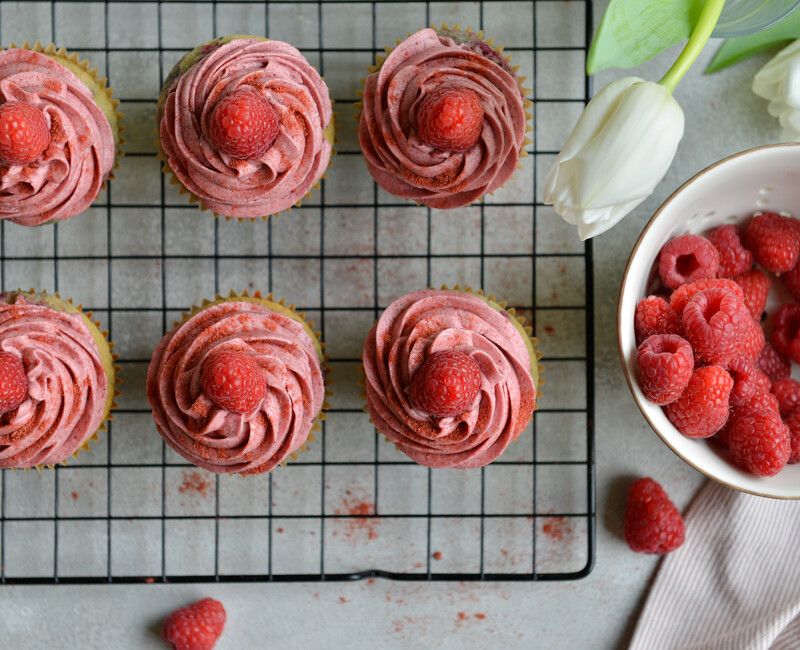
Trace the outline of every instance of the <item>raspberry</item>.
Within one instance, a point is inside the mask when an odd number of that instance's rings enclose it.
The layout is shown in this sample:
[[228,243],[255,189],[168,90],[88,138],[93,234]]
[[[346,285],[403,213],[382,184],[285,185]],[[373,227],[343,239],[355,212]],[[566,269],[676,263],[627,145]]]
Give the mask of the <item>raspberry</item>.
[[267,151],[277,137],[279,129],[279,116],[270,103],[254,90],[240,89],[226,96],[218,102],[211,113],[208,124],[208,133],[210,141],[219,149],[235,159],[259,158]]
[[261,369],[254,359],[243,352],[231,351],[215,352],[203,362],[201,381],[203,392],[220,408],[240,414],[250,413],[262,403],[266,395],[267,385]]
[[734,419],[740,415],[757,410],[769,410],[779,415],[779,404],[777,399],[771,392],[759,392],[745,402],[737,405],[732,405],[731,412],[726,425],[714,437],[726,446],[728,445],[728,433],[733,423]]
[[789,377],[791,373],[791,362],[779,354],[770,344],[766,344],[763,349],[756,363],[764,373],[773,381]]
[[784,417],[800,405],[800,383],[790,378],[786,378],[773,382],[772,387],[772,394],[778,399],[780,414]]
[[720,265],[718,273],[718,277],[729,278],[744,273],[753,267],[753,254],[743,246],[736,225],[723,225],[709,232],[706,237],[718,251],[720,260]]
[[[698,293],[689,301],[683,312],[683,321],[685,336],[692,346],[697,360],[705,363],[725,365],[732,359],[738,356],[746,356],[752,360],[756,359],[763,346],[763,333],[753,319],[743,302],[735,293],[722,288],[713,288]],[[759,343],[759,336],[761,347],[755,350]]]
[[800,408],[796,408],[784,418],[784,423],[788,428],[790,436],[790,455],[787,464],[795,464],[800,462]]
[[642,553],[665,554],[678,548],[683,544],[685,537],[684,523],[680,513],[661,486],[651,478],[642,478],[633,483],[629,490],[625,514],[624,531],[626,541],[633,551]]
[[732,279],[708,279],[683,285],[674,291],[670,298],[670,304],[676,313],[681,316],[686,305],[693,296],[700,292],[710,288],[723,288],[734,292],[744,301],[744,294],[741,287]]
[[667,288],[675,289],[684,284],[704,279],[715,278],[719,268],[720,259],[716,249],[706,238],[696,235],[687,234],[671,240],[662,247],[659,256],[658,269],[662,282]]
[[800,364],[800,304],[784,304],[776,313],[773,320],[773,330],[771,336],[771,342],[778,353]]
[[781,279],[788,292],[795,301],[800,301],[800,262],[792,268],[792,269],[782,274]]
[[755,395],[771,392],[771,380],[749,360],[742,358],[736,358],[727,366],[734,383],[730,396],[730,402],[733,407],[748,403]]
[[417,129],[420,140],[431,147],[452,152],[465,151],[476,144],[482,132],[484,123],[484,111],[477,95],[472,90],[460,89],[452,90],[440,89],[429,94],[422,101],[417,112]]
[[792,269],[797,263],[800,256],[800,233],[789,218],[780,215],[776,213],[764,213],[755,215],[744,232],[744,245],[752,251],[756,261],[766,270],[773,273],[784,273]]
[[452,350],[435,353],[425,360],[413,376],[409,390],[412,402],[418,410],[435,417],[452,417],[460,414],[469,408],[476,398],[482,382],[482,374],[477,362],[464,352]]
[[211,650],[222,632],[226,621],[226,612],[221,602],[210,598],[206,598],[174,612],[163,623],[162,638],[176,650]]
[[694,364],[694,357],[689,342],[673,333],[649,336],[638,348],[638,370],[640,387],[648,400],[660,405],[666,405],[678,399],[686,387],[692,375]]
[[737,412],[733,417],[727,432],[728,446],[733,462],[752,474],[763,476],[771,476],[777,474],[785,465],[790,455],[790,435],[788,427],[782,422],[779,414],[769,409],[755,408]]
[[707,366],[695,370],[686,388],[678,400],[664,407],[666,415],[679,431],[688,437],[697,438],[711,437],[725,425],[729,414],[729,398],[734,382],[729,373],[719,366]]
[[757,269],[753,269],[745,273],[738,275],[734,279],[741,287],[743,291],[745,304],[755,320],[760,320],[765,310],[768,296],[771,284],[771,279],[762,271]]
[[641,344],[649,336],[657,334],[682,334],[682,329],[680,317],[663,297],[657,296],[648,296],[637,304],[634,320],[637,345]]
[[48,147],[51,139],[50,130],[45,115],[41,109],[25,102],[10,101],[0,105],[0,160],[9,165],[26,165],[36,160]]
[[0,414],[14,410],[24,401],[27,395],[28,385],[26,373],[21,361],[17,356],[8,352],[0,352]]

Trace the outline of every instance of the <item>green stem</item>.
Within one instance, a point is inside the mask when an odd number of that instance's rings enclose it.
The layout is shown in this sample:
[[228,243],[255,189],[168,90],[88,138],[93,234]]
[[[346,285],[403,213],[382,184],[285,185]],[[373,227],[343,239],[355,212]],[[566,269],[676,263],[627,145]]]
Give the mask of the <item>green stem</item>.
[[676,87],[694,63],[710,38],[715,28],[725,4],[725,0],[706,0],[699,19],[685,47],[678,58],[659,83],[667,88],[670,92],[674,92]]

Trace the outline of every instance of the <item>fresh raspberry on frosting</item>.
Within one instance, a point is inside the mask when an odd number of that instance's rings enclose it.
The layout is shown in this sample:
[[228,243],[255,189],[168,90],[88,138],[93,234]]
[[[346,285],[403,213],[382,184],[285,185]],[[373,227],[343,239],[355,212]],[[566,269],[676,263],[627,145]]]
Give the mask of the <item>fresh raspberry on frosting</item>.
[[679,431],[688,437],[697,438],[706,438],[712,436],[724,426],[729,416],[729,398],[734,382],[728,372],[719,366],[709,366],[696,369],[686,388],[678,400],[664,407],[666,415]]
[[218,102],[211,113],[209,120],[209,137],[215,146],[232,157],[239,159],[259,158],[265,153],[277,137],[279,129],[279,119],[276,111],[263,97],[253,90],[243,89],[227,95]]
[[633,551],[642,553],[665,554],[678,548],[684,543],[685,531],[683,519],[677,509],[661,486],[650,477],[637,480],[629,489],[624,522],[624,532],[627,543]]
[[482,376],[478,365],[467,353],[456,351],[445,351],[436,353],[427,358],[414,375],[410,388],[410,395],[415,406],[421,411],[435,417],[452,417],[458,415],[468,409],[475,399],[481,386]]
[[673,334],[652,335],[639,346],[637,353],[639,384],[648,401],[663,405],[668,404],[678,399],[688,384],[693,372],[694,358],[691,347],[685,339]]
[[765,213],[754,216],[744,232],[744,243],[753,253],[755,260],[766,270],[773,273],[784,273],[791,270],[797,263],[800,256],[800,232],[790,218],[774,213]]
[[7,352],[0,352],[0,414],[16,409],[24,400],[27,394],[28,386],[25,370],[18,356]]
[[15,165],[25,165],[35,161],[46,149],[50,142],[50,130],[45,116],[41,109],[26,102],[10,101],[0,105],[0,161],[6,164]]
[[722,288],[734,292],[744,301],[744,294],[742,289],[733,279],[715,278],[684,284],[674,291],[670,297],[670,304],[675,312],[681,316],[686,305],[693,296],[702,291],[712,288]]
[[775,314],[773,321],[773,330],[771,334],[771,342],[778,353],[800,364],[800,304],[784,304]]
[[675,289],[684,284],[705,279],[716,278],[720,262],[719,254],[714,246],[705,238],[697,235],[687,234],[671,240],[662,247],[659,257],[658,270],[662,281],[667,288]]
[[714,246],[717,250],[720,258],[719,277],[728,278],[744,273],[753,267],[753,254],[744,247],[741,241],[738,230],[735,225],[723,225],[709,232],[706,237]]
[[433,147],[447,151],[465,151],[476,144],[483,129],[484,111],[474,91],[463,89],[435,91],[423,99],[417,113],[417,130],[421,141]]
[[226,612],[222,603],[214,599],[206,598],[171,613],[164,622],[162,632],[163,639],[175,650],[212,650],[223,631],[226,620]]
[[201,379],[202,386],[205,393],[212,401],[222,408],[237,413],[243,414],[251,412],[262,403],[266,395],[267,386],[260,367],[250,356],[242,352],[224,351],[213,354],[204,362]]
[[635,311],[634,322],[637,345],[639,345],[651,335],[660,334],[682,334],[683,330],[680,317],[666,300],[660,296],[648,296],[638,303]]

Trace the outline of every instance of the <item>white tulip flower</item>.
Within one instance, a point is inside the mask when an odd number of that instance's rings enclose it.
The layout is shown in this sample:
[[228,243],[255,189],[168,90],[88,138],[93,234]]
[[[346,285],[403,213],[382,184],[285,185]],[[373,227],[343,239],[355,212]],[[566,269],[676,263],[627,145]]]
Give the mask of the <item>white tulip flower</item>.
[[783,128],[782,139],[789,141],[800,141],[800,39],[781,51],[755,75],[752,88],[756,94],[770,101],[769,110],[770,114],[778,118]]
[[586,107],[556,160],[545,181],[544,198],[565,221],[576,226],[582,240],[594,237],[611,228],[649,196],[668,171],[684,133],[684,113],[667,86],[634,77],[626,77],[613,82],[596,94]]

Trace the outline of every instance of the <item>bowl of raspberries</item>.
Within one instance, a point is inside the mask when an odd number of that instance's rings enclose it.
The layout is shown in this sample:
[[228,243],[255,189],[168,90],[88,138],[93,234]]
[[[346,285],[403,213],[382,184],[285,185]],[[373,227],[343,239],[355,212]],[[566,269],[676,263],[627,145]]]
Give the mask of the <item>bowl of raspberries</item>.
[[740,153],[709,167],[683,185],[654,214],[635,245],[623,277],[618,308],[619,343],[624,373],[635,401],[651,427],[676,454],[700,472],[735,489],[773,498],[800,498],[800,240],[800,143],[761,147]]

